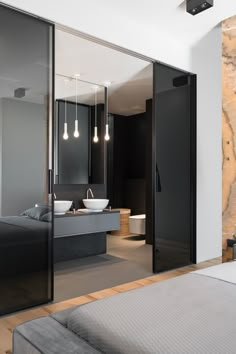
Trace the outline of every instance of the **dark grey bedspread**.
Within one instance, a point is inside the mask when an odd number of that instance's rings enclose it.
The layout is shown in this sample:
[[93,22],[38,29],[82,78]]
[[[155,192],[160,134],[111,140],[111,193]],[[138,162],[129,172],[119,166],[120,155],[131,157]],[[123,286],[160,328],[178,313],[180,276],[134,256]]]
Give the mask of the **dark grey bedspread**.
[[39,221],[21,216],[11,216],[9,217],[0,217],[0,276],[5,276],[17,273],[26,273],[32,271],[40,271],[45,265],[47,261],[47,248],[50,229],[50,223]]
[[1,217],[0,220],[0,232],[1,244],[5,241],[10,241],[9,237],[13,237],[14,239],[23,235],[32,235],[33,232],[36,235],[40,235],[44,233],[47,233],[49,228],[50,224],[25,217],[21,216],[9,216],[7,217]]

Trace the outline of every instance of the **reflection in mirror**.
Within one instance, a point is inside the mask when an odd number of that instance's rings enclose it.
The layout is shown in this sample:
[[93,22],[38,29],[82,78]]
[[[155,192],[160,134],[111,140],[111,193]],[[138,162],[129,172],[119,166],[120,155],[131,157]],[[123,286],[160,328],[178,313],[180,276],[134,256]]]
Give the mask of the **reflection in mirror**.
[[103,167],[104,155],[104,99],[105,90],[103,86],[99,86],[92,83],[81,80],[77,76],[73,77],[67,77],[57,74],[55,87],[56,87],[55,142],[54,152],[55,154],[55,177],[54,179],[56,184],[104,184],[104,171]]

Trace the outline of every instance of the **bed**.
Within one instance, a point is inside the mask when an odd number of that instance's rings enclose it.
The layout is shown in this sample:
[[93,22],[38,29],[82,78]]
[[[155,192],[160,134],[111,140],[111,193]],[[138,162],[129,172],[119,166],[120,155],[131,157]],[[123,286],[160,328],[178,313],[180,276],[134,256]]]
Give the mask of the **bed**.
[[8,239],[9,241],[9,236],[14,236],[15,234],[16,239],[23,234],[33,232],[37,232],[40,236],[41,232],[48,232],[49,224],[45,222],[36,220],[28,217],[26,216],[7,216],[5,217],[0,217],[0,226],[1,234],[0,232],[1,241],[3,241],[3,237],[5,237],[7,241]]
[[50,223],[33,219],[23,216],[0,217],[0,309],[0,316],[13,311],[40,303],[48,299],[48,281],[47,283],[48,274],[50,247],[48,240],[50,235],[49,233]]
[[166,354],[219,354],[223,353],[232,354],[236,352],[236,340],[235,336],[236,310],[234,305],[236,297],[236,261],[201,270],[124,293],[83,305],[20,325],[15,329],[13,341],[14,347],[13,354],[41,353],[45,354],[60,353],[74,353],[141,354],[155,353]]

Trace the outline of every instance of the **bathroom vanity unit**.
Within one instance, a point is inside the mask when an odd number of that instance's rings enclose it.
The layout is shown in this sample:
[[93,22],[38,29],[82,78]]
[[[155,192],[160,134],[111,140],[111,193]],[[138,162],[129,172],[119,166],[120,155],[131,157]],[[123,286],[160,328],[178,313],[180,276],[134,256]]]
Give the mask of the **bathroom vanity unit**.
[[106,253],[106,232],[119,229],[120,225],[120,215],[118,211],[104,211],[102,212],[89,212],[91,213],[76,212],[76,214],[55,215],[54,220],[54,259],[55,263],[61,262],[78,258],[97,255]]

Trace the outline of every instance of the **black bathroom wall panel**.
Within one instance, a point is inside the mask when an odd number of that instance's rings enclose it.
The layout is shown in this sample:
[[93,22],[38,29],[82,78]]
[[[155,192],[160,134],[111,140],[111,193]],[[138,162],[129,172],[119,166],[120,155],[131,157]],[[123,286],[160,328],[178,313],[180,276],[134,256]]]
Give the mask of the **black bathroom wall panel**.
[[[76,105],[70,102],[58,101],[58,184],[85,184],[89,183],[89,138],[90,122],[89,123],[90,116],[90,107],[82,105],[77,105],[77,114],[80,134],[79,138],[75,138],[73,135],[75,125],[76,109]],[[69,139],[64,141],[63,136],[65,117],[65,103],[66,105],[66,113]]]
[[154,138],[153,137],[154,133],[153,124],[153,101],[154,100],[150,99],[146,101],[146,128],[147,132],[146,149],[146,181],[147,181],[145,190],[146,196],[146,244],[153,244],[154,226],[154,209],[153,211],[155,196],[153,192],[153,158],[152,160],[153,152],[153,142]]
[[92,107],[91,112],[90,136],[90,144],[91,148],[90,157],[90,167],[89,165],[90,170],[89,183],[92,184],[105,184],[105,173],[106,169],[105,160],[105,142],[104,138],[105,134],[105,128],[104,107],[103,103],[96,106],[97,112],[97,121],[98,135],[99,139],[98,143],[94,143],[92,139],[94,132],[95,120],[94,107]]
[[146,187],[146,146],[147,142],[146,115],[145,113],[141,114],[137,114],[127,118],[127,145],[126,164],[127,168],[126,173],[125,200],[125,204],[130,208],[133,215],[144,214],[146,213],[146,195],[145,191]]
[[[114,141],[115,140],[111,140],[107,146],[106,153],[106,157],[107,161],[106,168],[107,180],[106,178],[107,183],[106,188],[107,196],[110,201],[110,205],[113,206],[114,204],[114,197],[113,193],[114,189],[114,182],[113,178],[114,168]],[[113,139],[114,133],[114,116],[110,115],[109,123],[110,135]]]
[[146,195],[145,191],[146,183],[145,179],[137,178],[132,179],[128,178],[130,179],[126,179],[125,183],[124,198],[124,202],[126,207],[131,209],[132,216],[133,215],[146,214]]
[[147,138],[146,133],[147,135],[146,126],[146,117],[145,112],[141,114],[133,115],[126,118],[127,142],[127,160],[126,158],[127,169],[126,174],[129,179],[145,179],[146,168],[145,164],[146,160],[146,142]]
[[125,118],[121,116],[115,115],[110,116],[110,123],[112,126],[113,130],[111,130],[111,139],[108,145],[108,167],[107,165],[108,173],[108,197],[113,208],[124,207],[124,194],[125,186],[126,172],[127,136],[127,132],[125,122]]
[[[91,106],[91,112],[89,106],[79,105],[80,109],[79,111],[83,116],[78,115],[80,135],[79,139],[82,138],[83,144],[87,146],[87,147],[82,148],[86,155],[80,156],[78,139],[73,138],[73,132],[75,113],[75,103],[68,103],[74,107],[70,109],[70,122],[71,126],[70,137],[66,142],[61,138],[63,131],[61,127],[60,134],[61,146],[59,152],[64,149],[65,151],[61,158],[59,155],[59,160],[67,159],[71,159],[76,163],[72,163],[69,169],[72,170],[73,166],[75,166],[75,170],[70,172],[69,178],[71,175],[74,182],[69,183],[59,177],[59,183],[54,185],[54,189],[57,199],[73,200],[75,208],[84,208],[82,201],[82,199],[86,198],[86,193],[89,188],[91,188],[95,198],[106,198],[105,170],[106,172],[105,159],[104,126],[104,105],[102,104],[97,105],[98,129],[99,143],[96,144],[92,142],[92,138],[94,131],[94,106]],[[64,101],[61,101],[61,106],[59,119],[61,120],[61,126],[63,128],[64,118]],[[79,183],[80,178],[74,176],[83,167],[85,172],[80,172],[80,176],[84,175]],[[65,150],[64,145],[65,143],[71,144],[71,147]],[[62,166],[59,161],[59,171]],[[82,165],[80,165],[80,157],[82,160]],[[65,174],[62,170],[61,175]],[[71,148],[73,151],[69,152]]]
[[145,203],[145,181],[146,149],[146,121],[145,114],[136,114],[138,115],[128,116],[113,115],[110,120],[112,133],[111,140],[108,145],[108,196],[111,201],[112,207],[116,208],[123,207],[130,208],[133,215],[141,214],[145,213],[146,206]]

